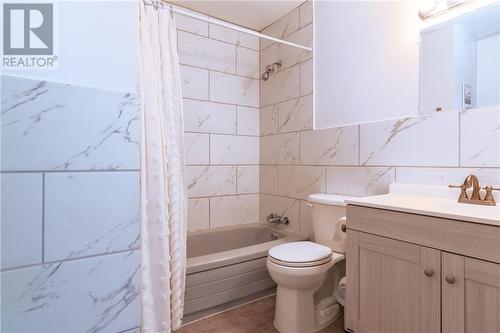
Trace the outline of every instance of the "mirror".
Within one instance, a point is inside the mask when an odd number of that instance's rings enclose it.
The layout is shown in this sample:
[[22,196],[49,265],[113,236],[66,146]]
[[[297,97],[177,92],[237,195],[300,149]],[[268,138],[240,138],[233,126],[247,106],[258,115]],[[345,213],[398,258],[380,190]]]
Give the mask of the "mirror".
[[418,1],[314,1],[314,125],[316,129],[392,119],[418,115],[419,95],[419,41],[421,20],[418,15]]
[[379,2],[359,1],[314,1],[314,128],[316,129],[432,114],[439,111],[458,111],[466,109],[500,105],[500,3],[491,0],[477,1],[447,1],[445,6],[434,6],[441,0],[429,0],[432,5],[424,9],[419,1],[383,1]]
[[420,114],[429,114],[441,111],[456,111],[491,106],[500,105],[500,3],[497,2],[488,6],[426,28],[421,31],[420,59]]

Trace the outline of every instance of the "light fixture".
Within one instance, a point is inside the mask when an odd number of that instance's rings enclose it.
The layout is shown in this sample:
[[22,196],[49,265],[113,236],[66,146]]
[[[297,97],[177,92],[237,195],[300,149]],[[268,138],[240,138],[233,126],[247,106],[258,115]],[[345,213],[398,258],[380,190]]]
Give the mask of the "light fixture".
[[448,5],[446,0],[422,0],[420,1],[419,2],[419,15],[421,19],[425,19],[430,17],[435,14],[450,8],[450,6]]
[[436,0],[423,0],[420,4],[419,15],[423,20],[422,30],[424,29],[452,19],[459,16],[466,14],[485,7],[497,2],[497,0],[480,0],[458,1]]

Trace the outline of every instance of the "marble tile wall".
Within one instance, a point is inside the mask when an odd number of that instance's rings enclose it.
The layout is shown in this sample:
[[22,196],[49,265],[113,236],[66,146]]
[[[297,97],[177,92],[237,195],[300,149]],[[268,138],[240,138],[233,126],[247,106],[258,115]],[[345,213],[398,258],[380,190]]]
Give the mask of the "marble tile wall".
[[178,48],[181,66],[181,74],[183,86],[185,128],[185,142],[187,157],[187,177],[189,202],[188,215],[188,227],[190,231],[233,224],[255,222],[259,222],[259,202],[260,122],[259,110],[260,100],[259,39],[255,37],[194,19],[176,15],[178,30]]
[[108,91],[59,83],[8,76],[2,76],[1,149],[1,291],[1,332],[119,332],[137,327],[139,323],[138,289],[139,259],[139,121],[139,100],[134,94]]
[[[260,134],[260,217],[262,221],[270,212],[283,213],[289,217],[291,230],[309,235],[312,233],[310,213],[305,201],[309,194],[321,192],[362,196],[386,193],[391,182],[446,185],[452,183],[459,184],[471,172],[477,174],[483,184],[500,185],[500,106],[463,112],[451,112],[422,117],[398,119],[341,127],[313,130],[313,57],[310,53],[260,39],[260,63],[261,71],[267,64],[280,60],[284,63],[282,69],[267,81],[261,81]],[[262,31],[273,36],[310,46],[312,41],[312,5],[309,0]]]

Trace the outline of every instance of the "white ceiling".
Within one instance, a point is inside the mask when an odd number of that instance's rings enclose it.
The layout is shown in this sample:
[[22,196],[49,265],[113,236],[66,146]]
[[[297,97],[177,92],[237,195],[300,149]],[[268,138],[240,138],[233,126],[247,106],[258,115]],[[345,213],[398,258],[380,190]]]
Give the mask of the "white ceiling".
[[216,0],[172,0],[169,2],[204,14],[255,30],[260,31],[284,15],[300,5],[305,0],[228,0],[224,1]]

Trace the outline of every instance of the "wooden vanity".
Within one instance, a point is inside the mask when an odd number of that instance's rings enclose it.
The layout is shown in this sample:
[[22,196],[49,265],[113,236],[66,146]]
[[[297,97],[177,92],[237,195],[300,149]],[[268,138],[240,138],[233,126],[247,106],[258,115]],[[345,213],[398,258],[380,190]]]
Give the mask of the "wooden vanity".
[[437,332],[450,333],[500,333],[500,222],[479,223],[466,218],[462,220],[371,207],[362,204],[350,203],[347,207],[347,287],[346,328],[357,333],[408,333],[412,332],[431,333]]

